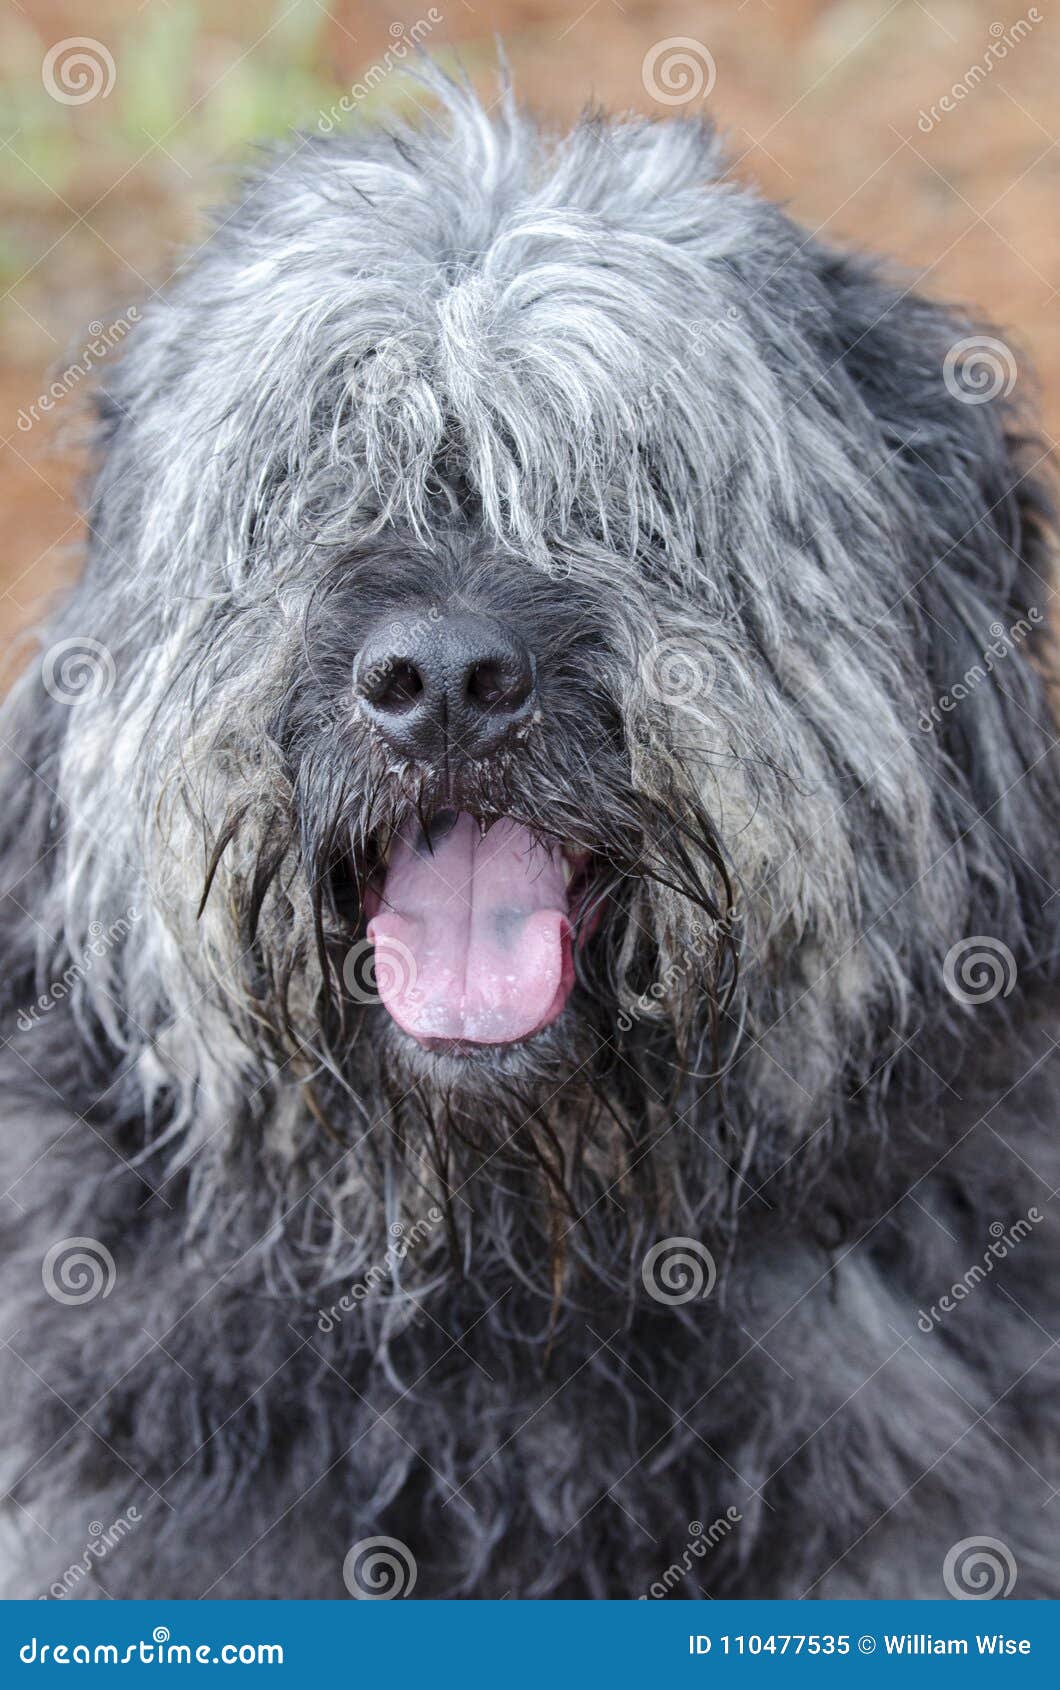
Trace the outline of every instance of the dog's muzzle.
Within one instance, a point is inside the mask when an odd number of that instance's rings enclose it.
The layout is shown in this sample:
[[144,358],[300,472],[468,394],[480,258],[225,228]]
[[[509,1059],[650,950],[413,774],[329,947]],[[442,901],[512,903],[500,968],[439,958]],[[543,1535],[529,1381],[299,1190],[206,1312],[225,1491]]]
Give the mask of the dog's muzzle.
[[[387,844],[366,900],[367,936],[373,945],[380,998],[395,1023],[428,1049],[512,1044],[540,1032],[561,1014],[574,985],[575,920],[586,886],[589,854],[537,835],[524,821],[493,814],[485,821],[455,806],[409,822]],[[459,792],[472,771],[525,734],[540,709],[535,661],[523,641],[499,619],[476,613],[410,614],[380,626],[366,638],[354,667],[354,687],[361,714],[390,749],[448,791]]]

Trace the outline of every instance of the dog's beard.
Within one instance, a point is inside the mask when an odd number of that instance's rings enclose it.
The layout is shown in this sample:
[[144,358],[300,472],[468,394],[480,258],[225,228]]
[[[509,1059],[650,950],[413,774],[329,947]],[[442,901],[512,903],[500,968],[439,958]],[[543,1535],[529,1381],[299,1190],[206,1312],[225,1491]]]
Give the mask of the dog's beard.
[[[681,1209],[680,1177],[670,1165],[681,1137],[671,1130],[689,1073],[700,1091],[720,1067],[719,1023],[735,974],[735,933],[720,846],[691,786],[637,787],[625,743],[600,731],[589,756],[540,735],[501,763],[466,767],[445,780],[398,767],[372,743],[351,743],[316,706],[288,736],[292,800],[285,812],[245,809],[220,823],[205,897],[224,896],[246,955],[242,993],[231,1006],[242,1036],[300,1086],[312,1113],[311,1137],[285,1175],[292,1192],[308,1178],[341,1230],[300,1240],[298,1276],[312,1296],[322,1275],[356,1277],[350,1234],[371,1254],[385,1248],[384,1218],[414,1219],[437,1203],[448,1223],[405,1276],[438,1271],[440,1244],[464,1261],[471,1234],[518,1257],[544,1297],[571,1291],[579,1260],[612,1289],[624,1284],[639,1240],[657,1235],[660,1208]],[[489,973],[505,922],[515,929],[513,975],[493,1013],[504,1022],[501,1038],[451,986],[450,974]],[[482,851],[491,930],[479,944],[461,900]],[[423,984],[424,1000],[406,1002],[408,975],[387,979],[389,937],[405,948],[396,960]],[[440,871],[456,881],[454,909],[429,896]],[[503,878],[488,857],[494,843],[506,860]],[[546,938],[522,931],[544,919]]]
[[612,751],[581,793],[560,775],[548,745],[509,760],[505,772],[470,770],[403,805],[400,784],[391,779],[379,789],[388,818],[380,825],[365,817],[359,837],[358,931],[372,947],[378,999],[406,1041],[452,1062],[470,1056],[472,1072],[515,1071],[516,1047],[542,1047],[550,1075],[585,1058],[585,1030],[612,1038],[630,996],[648,1005],[658,963],[659,925],[696,925],[698,962],[662,994],[671,1038],[695,1036],[687,1024],[731,990],[734,954],[730,890],[714,835],[691,793],[668,804],[632,790],[623,758]]
[[[488,1057],[427,1052],[388,1023],[378,1026],[369,1048],[373,1074],[372,1127],[352,1135],[345,1150],[323,1138],[299,1176],[310,1174],[316,1200],[311,1225],[300,1229],[297,1264],[283,1263],[287,1282],[298,1281],[308,1302],[324,1301],[322,1287],[360,1279],[370,1264],[385,1257],[392,1237],[418,1232],[426,1215],[432,1228],[406,1257],[375,1314],[385,1321],[397,1319],[393,1306],[447,1283],[446,1300],[475,1318],[503,1292],[513,1321],[557,1334],[578,1311],[624,1310],[636,1283],[631,1269],[664,1232],[689,1233],[706,1238],[721,1260],[733,1223],[727,1166],[740,1152],[722,1139],[723,1154],[690,1178],[689,1158],[697,1143],[675,1125],[676,1093],[673,1070],[657,1064],[652,1080],[582,1017],[572,1016],[572,1026],[555,1025],[535,1039]],[[317,1168],[343,1170],[341,1183],[319,1178]],[[459,1284],[474,1286],[466,1303]]]

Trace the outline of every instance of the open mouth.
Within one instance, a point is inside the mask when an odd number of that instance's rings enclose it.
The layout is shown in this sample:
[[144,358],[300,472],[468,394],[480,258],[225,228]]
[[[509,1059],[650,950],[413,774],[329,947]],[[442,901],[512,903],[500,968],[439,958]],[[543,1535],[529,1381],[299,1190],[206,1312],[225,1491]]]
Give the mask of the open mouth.
[[446,811],[434,816],[428,832],[415,822],[398,833],[376,875],[367,902],[367,937],[375,948],[377,990],[394,1022],[427,1049],[510,1045],[540,1032],[560,1015],[574,986],[574,949],[591,927],[592,858],[588,851],[540,840],[525,824],[504,818],[484,829],[471,814]]

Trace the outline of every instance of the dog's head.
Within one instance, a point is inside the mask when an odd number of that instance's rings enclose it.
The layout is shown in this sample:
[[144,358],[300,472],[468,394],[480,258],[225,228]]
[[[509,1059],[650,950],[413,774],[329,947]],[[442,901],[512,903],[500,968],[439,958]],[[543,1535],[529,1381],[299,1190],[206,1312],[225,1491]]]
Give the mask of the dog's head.
[[90,921],[107,930],[131,899],[141,911],[126,943],[83,980],[84,1001],[110,1041],[142,1051],[143,1082],[190,1105],[203,1086],[219,1119],[297,1090],[334,1131],[363,1135],[411,1096],[435,1125],[546,1122],[559,1091],[595,1100],[619,1147],[596,1166],[599,1190],[640,1164],[640,1146],[712,1133],[723,1181],[756,1141],[785,1155],[888,1063],[914,1027],[970,1028],[968,1003],[945,988],[946,958],[971,934],[999,942],[1028,986],[1043,966],[1044,875],[1055,827],[1044,696],[1032,657],[1048,598],[1035,450],[1015,440],[1008,394],[977,387],[976,348],[1008,382],[1007,350],[860,260],[828,251],[751,192],[722,178],[715,140],[697,124],[589,121],[555,147],[507,108],[494,121],[452,90],[444,128],[299,143],[270,160],[141,325],[106,383],[89,570],[50,637],[98,641],[113,669],[75,708],[35,690],[36,735],[66,816],[66,864],[52,899],[74,954]]

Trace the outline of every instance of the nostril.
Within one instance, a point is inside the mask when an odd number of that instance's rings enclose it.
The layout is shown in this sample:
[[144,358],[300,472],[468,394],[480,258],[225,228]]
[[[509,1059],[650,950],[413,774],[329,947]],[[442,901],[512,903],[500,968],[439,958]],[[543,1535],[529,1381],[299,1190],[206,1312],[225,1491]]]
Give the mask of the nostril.
[[376,709],[391,713],[401,713],[413,707],[425,692],[423,679],[416,665],[406,660],[393,659],[388,661],[365,678],[367,684],[362,685],[363,694]]
[[469,673],[466,684],[466,695],[483,708],[490,708],[506,702],[511,684],[511,677],[497,662],[482,662],[473,666]]
[[531,683],[529,675],[497,661],[484,661],[475,665],[469,672],[465,689],[467,697],[483,711],[514,710],[526,699]]

